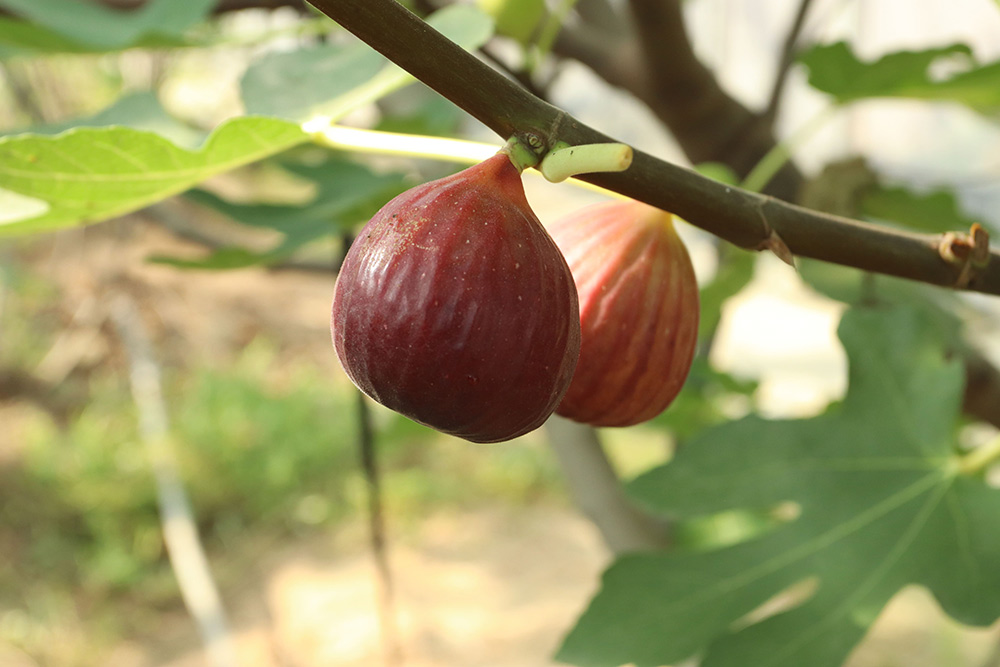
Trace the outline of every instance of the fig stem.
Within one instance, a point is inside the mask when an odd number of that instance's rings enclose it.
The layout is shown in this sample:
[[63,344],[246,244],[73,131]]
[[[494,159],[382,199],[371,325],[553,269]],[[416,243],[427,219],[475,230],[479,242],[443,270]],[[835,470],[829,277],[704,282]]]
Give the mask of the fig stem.
[[549,152],[541,162],[539,169],[545,178],[551,182],[559,182],[579,174],[602,172],[620,172],[625,170],[631,165],[633,153],[632,148],[626,144],[612,143],[587,144],[572,146],[560,142]]
[[527,168],[537,166],[541,159],[540,154],[545,149],[541,139],[534,135],[529,135],[524,139],[516,135],[509,138],[500,152],[505,153],[518,171],[522,172]]

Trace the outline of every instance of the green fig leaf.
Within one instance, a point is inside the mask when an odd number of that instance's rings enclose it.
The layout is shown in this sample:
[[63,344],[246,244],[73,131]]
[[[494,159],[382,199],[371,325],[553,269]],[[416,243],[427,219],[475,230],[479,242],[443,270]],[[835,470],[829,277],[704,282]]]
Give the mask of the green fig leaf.
[[[774,526],[759,525],[743,540],[708,551],[630,554],[620,557],[604,574],[601,589],[559,650],[558,659],[584,667],[660,666],[700,654],[702,667],[835,667],[841,665],[890,599],[903,587],[916,584],[930,590],[945,612],[962,623],[986,626],[1000,615],[1000,490],[989,487],[981,476],[964,472],[952,441],[964,383],[961,359],[952,357],[915,310],[899,307],[848,310],[838,331],[849,358],[849,388],[844,401],[813,419],[771,421],[754,415],[707,431],[687,444],[671,462],[637,478],[629,491],[651,510],[685,521],[730,512],[759,512],[784,507],[795,509]],[[764,613],[761,606],[803,586],[808,590],[776,612]]]
[[215,0],[152,0],[131,11],[118,10],[95,3],[76,0],[0,0],[0,6],[26,21],[12,21],[5,19],[0,27],[0,44],[8,44],[16,47],[54,51],[112,51],[134,46],[177,46],[187,44],[184,35],[189,29],[207,16],[215,4]]
[[0,132],[0,136],[10,136],[16,134],[54,135],[79,127],[104,127],[117,125],[154,132],[180,146],[194,148],[201,144],[207,135],[180,121],[169,114],[160,103],[156,95],[150,91],[142,91],[123,96],[106,108],[92,115],[67,121],[32,127],[14,132]]
[[416,96],[419,101],[417,105],[403,112],[396,112],[390,109],[384,109],[382,117],[374,128],[379,131],[428,136],[450,137],[459,136],[459,128],[464,112],[447,99],[427,89],[425,97]]
[[78,128],[53,136],[24,134],[0,138],[0,190],[22,196],[22,204],[15,215],[5,213],[0,224],[0,236],[53,230],[69,226],[99,222],[132,211],[186,190],[212,176],[278,153],[306,141],[308,137],[298,125],[271,118],[241,117],[225,122],[212,132],[201,147],[191,150],[180,147],[155,133],[123,127]]
[[740,177],[736,173],[729,165],[719,162],[703,162],[694,166],[695,171],[702,175],[722,183],[729,185],[739,186],[741,181]]
[[[413,77],[361,42],[348,45],[326,44],[285,53],[268,54],[250,66],[241,83],[242,96],[247,113],[278,117],[303,123],[316,115],[336,120],[353,110],[415,81]],[[485,13],[470,5],[454,5],[435,12],[428,20],[428,24],[467,50],[475,50],[492,36],[492,21]]]
[[92,52],[94,49],[36,24],[0,16],[0,58],[6,59],[27,53],[83,53]]
[[539,27],[546,15],[545,0],[477,0],[477,4],[480,8],[491,16],[495,23],[498,33],[512,38],[524,45],[530,44],[538,31]]
[[748,410],[757,387],[757,381],[741,379],[713,368],[708,360],[702,355],[696,355],[682,391],[665,411],[650,421],[649,425],[665,428],[677,441],[685,443],[708,428],[725,422],[735,400],[744,400]]
[[[154,133],[116,126],[95,128],[77,127],[49,138],[36,133],[0,137],[0,199],[9,205],[0,216],[0,236],[38,232],[97,222],[129,212],[181,192],[214,175],[275,154],[310,139],[298,123],[318,112],[342,115],[414,80],[361,43],[347,49],[337,48],[319,54],[307,51],[289,54],[279,67],[267,59],[248,74],[243,87],[253,109],[274,116],[293,118],[295,122],[271,118],[250,116],[233,119],[218,127],[199,148],[187,150]],[[170,32],[184,29],[212,4],[206,0],[188,3],[158,0],[145,5],[135,25],[120,26],[103,37],[105,45],[122,43],[140,33],[147,20]],[[457,6],[436,12],[429,23],[466,48],[476,48],[492,35],[492,21],[475,7]],[[89,6],[77,17],[82,24],[98,25],[108,10]],[[177,124],[165,123],[165,113],[154,121],[184,144],[197,138],[189,133],[179,137]],[[320,64],[299,76],[284,77],[304,63]],[[25,0],[0,0],[15,9],[21,10]],[[37,7],[54,7],[63,0],[39,0]],[[64,17],[51,19],[53,30],[65,24]],[[95,124],[112,121],[107,116],[90,120]],[[145,113],[152,110],[146,99]]]
[[[872,62],[864,62],[857,57],[845,41],[832,44],[815,46],[801,55],[798,60],[809,69],[809,82],[814,88],[832,95],[838,103],[848,103],[860,99],[893,97],[928,100],[946,100],[960,103],[980,113],[994,115],[1000,112],[1000,61],[984,64],[975,63],[968,45],[960,44],[918,51],[901,51],[887,54]],[[934,75],[934,65],[958,65],[958,72],[941,76]]]
[[323,44],[290,51],[268,54],[251,65],[241,80],[242,99],[247,113],[281,118],[301,122],[315,115],[326,114],[334,118],[351,111],[357,104],[347,98],[351,92],[363,87],[385,67],[385,58],[363,44]]

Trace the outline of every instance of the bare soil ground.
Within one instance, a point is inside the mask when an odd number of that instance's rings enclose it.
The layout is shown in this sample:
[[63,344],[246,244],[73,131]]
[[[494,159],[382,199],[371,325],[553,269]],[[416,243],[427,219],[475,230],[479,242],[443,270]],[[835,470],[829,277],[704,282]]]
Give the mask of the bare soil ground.
[[[552,664],[550,658],[558,642],[592,592],[607,557],[590,525],[568,511],[542,507],[528,510],[494,510],[427,517],[415,539],[398,540],[390,549],[395,588],[395,638],[400,657],[394,664],[409,667],[540,667]],[[387,648],[377,606],[381,594],[372,561],[365,552],[332,554],[328,543],[291,545],[266,568],[258,591],[246,591],[230,601],[237,627],[236,638],[241,664],[252,667],[309,666],[368,667],[387,663]],[[204,663],[195,639],[188,631],[188,651],[157,663],[146,662],[148,655],[126,664],[123,654],[116,656],[124,666],[201,667]]]

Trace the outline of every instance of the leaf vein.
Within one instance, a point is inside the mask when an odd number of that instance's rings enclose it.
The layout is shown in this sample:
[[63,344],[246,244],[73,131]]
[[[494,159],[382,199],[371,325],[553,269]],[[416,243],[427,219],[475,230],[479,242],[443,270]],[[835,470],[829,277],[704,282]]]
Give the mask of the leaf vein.
[[149,165],[141,161],[135,156],[109,142],[97,140],[92,140],[91,147],[102,149],[117,156],[122,160],[132,165],[137,169],[141,171],[149,171]]
[[779,665],[786,658],[792,655],[802,647],[827,630],[828,626],[832,625],[853,609],[874,588],[905,553],[916,539],[930,515],[946,495],[950,485],[945,484],[930,496],[890,550],[866,578],[828,614],[799,636],[783,645],[782,649],[771,656],[771,665]]
[[905,488],[901,489],[865,511],[854,516],[851,520],[835,525],[825,532],[791,550],[765,561],[754,567],[722,580],[713,586],[676,600],[671,606],[679,606],[704,602],[725,595],[800,561],[850,535],[864,528],[883,516],[930,489],[942,479],[940,472],[936,471],[916,480]]
[[946,506],[953,519],[952,525],[956,534],[956,545],[959,551],[959,555],[968,571],[972,572],[975,579],[980,580],[984,578],[979,562],[973,555],[974,550],[972,544],[970,524],[968,517],[963,509],[959,504],[954,494],[948,494]]

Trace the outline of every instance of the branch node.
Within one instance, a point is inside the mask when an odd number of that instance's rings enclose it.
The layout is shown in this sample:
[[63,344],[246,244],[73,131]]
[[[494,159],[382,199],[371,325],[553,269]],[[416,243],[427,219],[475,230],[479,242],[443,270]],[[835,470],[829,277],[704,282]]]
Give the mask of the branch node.
[[561,109],[558,109],[552,120],[548,129],[548,146],[549,150],[553,149],[559,141],[559,134],[563,123],[568,114],[568,113]]
[[796,267],[793,254],[783,239],[779,236],[775,230],[771,229],[769,236],[756,247],[757,250],[769,250],[782,261],[795,269]]
[[960,232],[949,232],[942,234],[938,246],[938,252],[942,259],[957,270],[954,286],[958,288],[965,288],[984,272],[990,261],[989,234],[985,228],[978,223],[973,223],[968,234]]
[[529,132],[524,135],[526,143],[536,154],[540,154],[545,147],[545,142],[539,135]]
[[761,236],[762,240],[753,249],[760,251],[769,250],[782,261],[795,269],[797,268],[794,261],[794,256],[789,247],[777,232],[769,223],[763,209],[764,205],[772,198],[768,197],[758,205],[757,210],[759,216],[762,224]]

